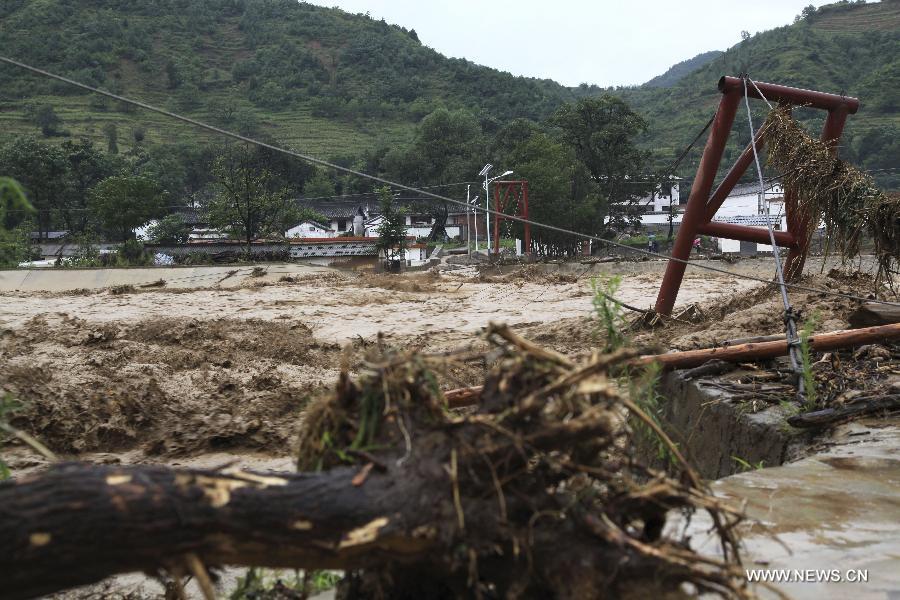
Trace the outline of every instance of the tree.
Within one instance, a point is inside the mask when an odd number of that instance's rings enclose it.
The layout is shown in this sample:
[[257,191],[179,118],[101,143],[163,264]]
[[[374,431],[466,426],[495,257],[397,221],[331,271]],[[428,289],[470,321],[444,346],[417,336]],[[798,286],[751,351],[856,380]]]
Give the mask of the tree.
[[97,149],[90,140],[84,139],[75,142],[68,140],[61,145],[67,165],[66,184],[60,205],[60,212],[68,231],[75,233],[84,231],[89,221],[88,202],[90,190],[100,181],[121,171],[123,167],[121,159],[104,153]]
[[138,125],[133,128],[132,133],[134,141],[136,146],[139,146],[144,140],[146,136],[146,129],[143,125]]
[[169,59],[165,65],[165,69],[168,89],[173,90],[181,86],[183,82],[183,78],[177,65],[173,59]]
[[[577,161],[573,150],[559,140],[540,130],[532,122],[516,121],[509,124],[498,133],[494,150],[495,164],[515,165],[516,177],[529,181],[529,216],[536,221],[580,232],[592,233],[590,225],[598,219],[593,216],[594,204],[588,195],[591,185],[586,169]],[[532,228],[532,251],[539,255],[576,255],[581,247],[582,238],[540,228]],[[508,222],[503,226],[511,229],[511,235],[521,238],[523,233],[521,224]]]
[[572,148],[578,161],[586,168],[595,186],[593,219],[590,225],[592,233],[601,235],[619,232],[639,222],[637,200],[653,189],[654,183],[644,174],[651,154],[637,147],[635,138],[647,129],[646,121],[618,97],[606,94],[599,97],[584,98],[573,104],[566,104],[559,108],[551,122],[561,129],[563,141]]
[[123,242],[133,238],[135,230],[161,214],[163,205],[163,196],[156,183],[144,177],[128,176],[113,176],[105,179],[95,186],[91,192],[89,200],[89,207],[92,214],[104,228],[116,235]]
[[61,123],[61,120],[51,105],[43,104],[39,105],[31,105],[26,108],[26,115],[29,120],[40,128],[42,133],[46,137],[50,137],[57,134]]
[[0,172],[17,180],[25,190],[26,195],[36,210],[36,223],[39,234],[47,232],[53,224],[63,201],[68,171],[66,159],[63,150],[58,146],[28,136],[11,140],[0,148]]
[[148,238],[151,243],[163,245],[182,244],[188,242],[190,231],[190,227],[179,214],[170,214],[160,220],[148,229]]
[[111,122],[106,124],[103,128],[104,133],[107,139],[107,152],[111,154],[118,154],[117,137],[117,128],[116,124]]
[[168,196],[172,204],[189,206],[195,204],[201,195],[210,193],[210,185],[214,180],[212,166],[215,159],[216,149],[209,146],[186,142],[143,146],[132,153],[132,161],[130,165],[130,173],[154,180]]
[[246,146],[226,148],[214,163],[213,172],[217,181],[217,193],[207,203],[211,225],[232,233],[246,242],[246,252],[250,253],[250,245],[253,240],[265,235],[282,235],[287,228],[297,223],[297,209],[289,191],[268,166],[267,162],[259,159],[259,155]]
[[[26,229],[22,224],[27,223],[26,219],[35,211],[26,198],[25,192],[18,182],[9,177],[0,177],[0,267],[15,267],[22,261],[30,258],[30,243]],[[18,223],[17,227],[11,226]]]
[[417,128],[414,142],[406,148],[396,148],[386,153],[381,162],[382,170],[389,176],[401,181],[423,184],[436,184],[465,181],[480,169],[479,158],[484,153],[484,141],[478,120],[470,113],[464,110],[452,111],[442,108],[434,111],[422,120]]
[[316,174],[303,185],[303,195],[308,198],[330,197],[335,196],[335,188],[334,183],[328,175],[321,170],[317,170]]
[[389,270],[404,256],[407,243],[406,215],[404,209],[395,206],[389,185],[375,189],[379,198],[382,221],[377,227],[378,237],[375,249],[384,254]]

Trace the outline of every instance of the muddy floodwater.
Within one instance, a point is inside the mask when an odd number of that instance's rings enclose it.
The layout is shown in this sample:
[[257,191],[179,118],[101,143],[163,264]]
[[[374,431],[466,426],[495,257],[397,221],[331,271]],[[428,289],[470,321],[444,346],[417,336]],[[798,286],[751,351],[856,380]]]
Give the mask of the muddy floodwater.
[[[342,366],[363,354],[378,338],[394,347],[433,353],[468,345],[489,322],[507,322],[523,335],[562,352],[577,353],[593,345],[591,277],[605,269],[623,276],[617,296],[632,306],[651,307],[658,289],[665,263],[632,263],[516,272],[478,273],[470,269],[394,277],[361,274],[297,265],[267,265],[262,268],[214,268],[0,273],[0,367],[7,376],[6,387],[42,408],[28,416],[27,427],[66,458],[124,464],[156,462],[179,466],[211,467],[235,461],[250,469],[291,470],[296,430],[309,397],[331,388]],[[869,583],[790,583],[777,586],[798,598],[900,598],[900,434],[894,421],[845,425],[808,458],[787,465],[734,475],[715,482],[716,492],[746,506],[748,516],[759,522],[746,530],[748,568],[868,570]],[[679,307],[750,293],[761,284],[727,275],[689,270],[679,295]],[[22,447],[2,450],[15,474],[41,470],[47,462]],[[116,590],[133,589],[142,595],[158,593],[157,583],[133,575],[120,579]],[[761,260],[718,266],[767,278],[772,264]],[[691,525],[702,541],[705,523],[698,517]],[[727,337],[729,322],[709,325]],[[164,287],[141,287],[162,280]],[[707,343],[701,332],[693,342]],[[460,384],[472,383],[460,372]]]

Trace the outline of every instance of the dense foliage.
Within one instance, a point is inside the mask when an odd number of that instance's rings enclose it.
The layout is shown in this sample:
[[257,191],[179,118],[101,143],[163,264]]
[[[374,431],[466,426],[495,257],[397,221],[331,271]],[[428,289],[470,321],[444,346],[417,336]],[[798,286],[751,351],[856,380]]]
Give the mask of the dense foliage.
[[[27,230],[23,225],[27,225],[27,217],[32,213],[33,209],[28,201],[22,188],[14,179],[7,177],[0,177],[0,267],[14,266],[29,257]],[[0,461],[0,479],[2,479],[4,465]],[[19,223],[17,227],[10,229],[10,222]],[[2,409],[2,400],[0,400],[0,409]]]
[[[638,141],[655,152],[654,163],[658,168],[671,161],[707,120],[716,103],[715,83],[722,74],[746,71],[756,79],[856,95],[863,100],[863,110],[849,121],[845,157],[867,169],[895,168],[900,120],[895,89],[900,80],[900,1],[863,4],[857,1],[805,9],[794,24],[751,36],[718,56],[709,52],[678,65],[646,86],[605,90],[588,84],[568,89],[551,81],[517,77],[459,59],[449,59],[422,44],[415,32],[363,16],[289,0],[153,0],[137,3],[120,0],[6,0],[0,18],[5,53],[89,83],[161,104],[248,134],[268,133],[283,141],[324,156],[358,158],[365,151],[380,147],[403,153],[418,121],[438,109],[465,110],[488,136],[515,118],[544,121],[564,103],[610,91],[626,100],[649,124]],[[129,107],[3,66],[0,70],[0,96],[8,105],[0,117],[10,132],[39,131],[50,137],[84,136],[115,149],[197,139],[197,132],[160,117],[137,113]],[[900,174],[878,171],[877,182],[900,188]],[[677,174],[690,177],[700,153],[694,151]],[[799,115],[809,126],[821,125],[821,116],[811,112]],[[734,156],[746,135],[741,128],[727,155]]]

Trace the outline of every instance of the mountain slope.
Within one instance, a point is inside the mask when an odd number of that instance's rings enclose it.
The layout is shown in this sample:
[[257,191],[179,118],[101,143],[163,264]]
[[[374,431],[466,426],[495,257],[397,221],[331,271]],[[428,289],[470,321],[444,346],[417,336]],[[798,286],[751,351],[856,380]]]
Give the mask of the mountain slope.
[[[653,151],[660,167],[672,161],[714,112],[719,96],[714,86],[721,75],[747,72],[755,79],[858,96],[862,102],[860,113],[849,119],[842,155],[871,170],[898,167],[900,140],[900,0],[866,4],[843,2],[821,8],[794,24],[756,35],[716,56],[708,53],[683,62],[641,87],[607,89],[586,85],[570,89],[548,80],[518,77],[459,59],[449,59],[420,43],[415,32],[361,15],[285,0],[3,0],[0,4],[0,30],[6,54],[39,66],[242,132],[266,136],[319,156],[351,160],[376,146],[385,147],[408,143],[416,123],[437,107],[465,108],[473,112],[488,135],[513,118],[545,119],[563,102],[608,91],[622,96],[651,123],[642,143]],[[133,110],[0,65],[0,125],[7,134],[37,132],[32,105],[51,105],[61,119],[60,132],[91,137],[102,146],[110,123],[117,125],[120,148],[126,149],[142,137],[145,143],[209,139],[209,135],[159,116]],[[733,158],[748,138],[745,120],[738,118],[727,155]],[[676,174],[690,178],[699,158],[702,140]],[[900,189],[900,176],[895,170],[878,173],[881,184]],[[798,109],[797,115],[813,128],[821,126],[822,114]],[[756,103],[757,123],[764,115]]]
[[[674,157],[713,114],[719,98],[715,87],[720,75],[746,72],[756,80],[854,96],[862,100],[859,112],[849,118],[841,148],[842,156],[867,169],[888,169],[900,167],[900,97],[896,91],[900,86],[900,2],[894,0],[871,4],[840,3],[819,8],[814,14],[791,25],[761,33],[727,50],[724,54],[685,76],[669,89],[630,88],[617,91],[650,120],[650,131],[645,142],[664,156]],[[726,151],[726,158],[734,158],[749,138],[745,114],[740,112],[734,128],[733,142]],[[823,111],[797,110],[796,115],[817,135],[824,120]],[[895,189],[900,188],[900,174],[895,171],[876,171],[880,184]],[[678,170],[681,175],[692,174],[701,152],[693,152],[686,168]],[[762,122],[764,104],[754,102],[757,125]]]
[[666,72],[644,83],[642,87],[655,88],[667,88],[671,87],[684,77],[722,55],[724,52],[715,50],[702,53],[690,59],[678,63],[669,68]]
[[[574,93],[555,82],[517,77],[462,60],[449,59],[422,45],[413,32],[359,15],[286,0],[149,0],[137,3],[126,0],[8,0],[1,3],[0,28],[5,53],[44,68],[231,127],[260,130],[299,147],[328,156],[357,152],[381,138],[391,142],[406,139],[415,122],[439,106],[471,108],[487,122],[520,117],[543,119]],[[25,127],[25,101],[48,102],[56,107],[66,129],[102,140],[105,123],[119,123],[126,138],[137,122],[117,107],[51,82],[38,80],[5,66],[0,67],[3,125],[11,132]],[[151,142],[182,136],[161,118],[148,117],[146,136]]]

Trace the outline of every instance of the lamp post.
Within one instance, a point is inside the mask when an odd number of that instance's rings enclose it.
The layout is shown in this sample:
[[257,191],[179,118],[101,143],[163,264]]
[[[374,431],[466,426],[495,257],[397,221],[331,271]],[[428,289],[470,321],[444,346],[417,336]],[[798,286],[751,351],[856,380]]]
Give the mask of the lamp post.
[[510,169],[499,175],[489,179],[488,175],[493,166],[493,165],[489,163],[479,172],[479,176],[484,176],[485,182],[483,186],[486,196],[485,204],[486,210],[486,229],[487,251],[489,256],[491,252],[490,243],[491,245],[490,222],[491,215],[490,210],[490,197],[489,186],[491,182],[514,173]]

